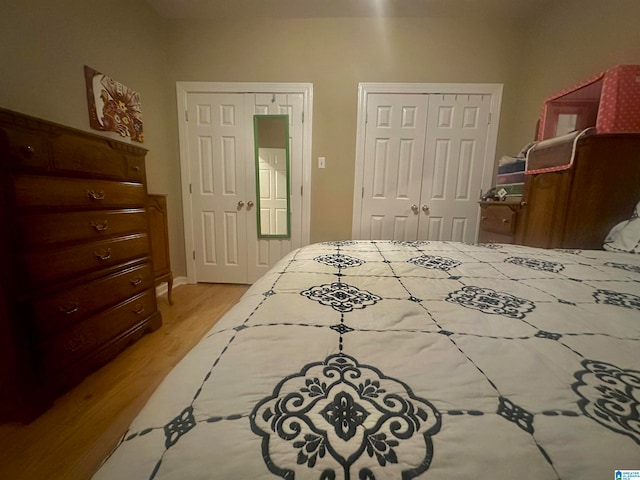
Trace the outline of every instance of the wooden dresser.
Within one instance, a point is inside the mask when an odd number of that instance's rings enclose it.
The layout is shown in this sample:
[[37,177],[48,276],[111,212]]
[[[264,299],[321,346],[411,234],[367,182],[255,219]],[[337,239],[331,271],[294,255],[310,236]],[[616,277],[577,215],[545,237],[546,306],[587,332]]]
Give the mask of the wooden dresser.
[[168,233],[168,228],[167,205],[166,195],[156,194],[149,194],[148,198],[147,211],[149,216],[150,234],[155,281],[156,285],[167,282],[168,286],[167,297],[169,305],[173,305],[172,297],[173,277],[170,264],[170,255]]
[[42,412],[58,394],[113,357],[129,343],[162,324],[156,303],[154,276],[150,250],[145,171],[146,149],[0,109],[0,222],[3,226],[0,236],[0,260],[2,264],[0,283],[0,409],[3,419],[29,419]]
[[521,213],[521,202],[507,201],[500,202],[496,201],[479,201],[481,210],[479,235],[478,240],[479,243],[504,243],[511,244],[515,243],[515,237],[518,224],[518,218]]
[[[562,171],[527,175],[523,196],[526,206],[523,211],[521,239],[517,242],[536,247],[558,248],[602,249],[605,237],[614,225],[630,217],[636,204],[640,198],[640,134],[601,134],[583,137],[577,141],[573,167]],[[561,144],[546,149],[544,153],[550,159],[562,150]]]
[[[572,168],[560,171],[526,175],[522,203],[490,202],[480,202],[481,216],[479,242],[514,243],[543,248],[602,249],[605,237],[613,226],[630,217],[636,204],[640,199],[640,134],[600,134],[582,137],[577,141]],[[555,156],[566,154],[566,145],[557,144],[543,150],[544,159],[552,163]]]

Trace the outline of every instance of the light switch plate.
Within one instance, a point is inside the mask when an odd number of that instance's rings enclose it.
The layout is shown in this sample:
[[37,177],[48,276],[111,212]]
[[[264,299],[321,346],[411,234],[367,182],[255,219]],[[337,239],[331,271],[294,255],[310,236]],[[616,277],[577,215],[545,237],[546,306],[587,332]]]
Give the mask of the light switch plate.
[[318,168],[323,169],[325,168],[326,162],[326,158],[324,157],[318,157]]

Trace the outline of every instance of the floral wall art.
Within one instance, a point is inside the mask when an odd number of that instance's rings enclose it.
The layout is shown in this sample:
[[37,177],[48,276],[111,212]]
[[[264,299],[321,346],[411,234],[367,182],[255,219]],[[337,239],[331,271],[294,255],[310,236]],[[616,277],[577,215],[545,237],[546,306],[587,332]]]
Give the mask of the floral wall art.
[[102,131],[116,132],[123,137],[129,137],[133,140],[140,142],[144,141],[142,114],[141,109],[140,94],[107,76],[85,65],[84,67],[90,123],[91,128]]

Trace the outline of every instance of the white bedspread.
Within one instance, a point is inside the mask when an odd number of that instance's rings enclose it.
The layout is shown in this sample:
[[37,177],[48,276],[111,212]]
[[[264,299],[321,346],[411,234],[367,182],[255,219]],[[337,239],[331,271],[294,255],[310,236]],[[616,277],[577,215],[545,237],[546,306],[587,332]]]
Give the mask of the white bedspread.
[[119,446],[96,475],[94,479],[378,479],[612,479],[616,469],[640,469],[640,255],[599,251],[550,251],[510,245],[372,241],[320,243],[292,252],[250,289],[243,298],[171,372],[130,427]]

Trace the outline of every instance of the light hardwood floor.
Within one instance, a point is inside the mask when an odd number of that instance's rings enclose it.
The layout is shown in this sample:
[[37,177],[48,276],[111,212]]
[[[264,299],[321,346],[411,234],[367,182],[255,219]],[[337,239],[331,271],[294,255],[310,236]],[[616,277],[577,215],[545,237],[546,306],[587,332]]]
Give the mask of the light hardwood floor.
[[158,298],[158,305],[163,317],[163,326],[155,332],[148,334],[125,350],[112,361],[88,377],[73,389],[58,399],[48,411],[28,425],[14,424],[0,425],[0,480],[88,480],[116,445],[130,423],[144,405],[151,394],[170,370],[197,342],[226,311],[231,308],[249,287],[245,285],[199,284],[179,286],[173,293],[174,306],[169,306],[165,296]]

